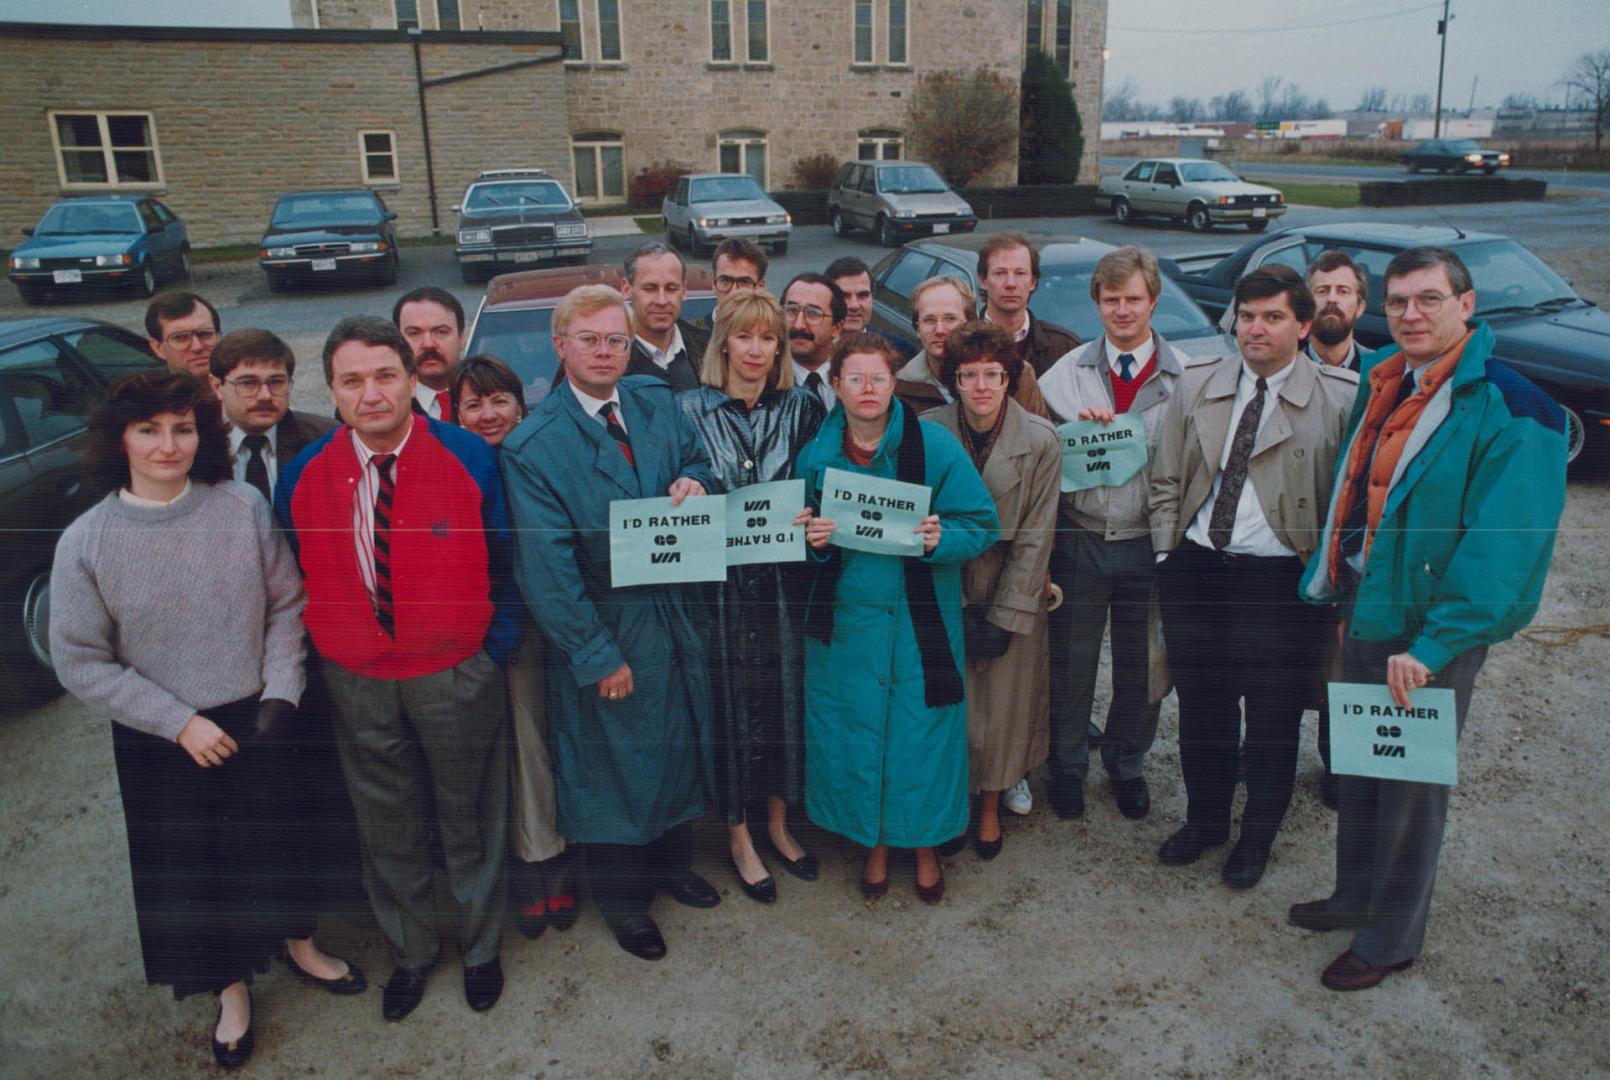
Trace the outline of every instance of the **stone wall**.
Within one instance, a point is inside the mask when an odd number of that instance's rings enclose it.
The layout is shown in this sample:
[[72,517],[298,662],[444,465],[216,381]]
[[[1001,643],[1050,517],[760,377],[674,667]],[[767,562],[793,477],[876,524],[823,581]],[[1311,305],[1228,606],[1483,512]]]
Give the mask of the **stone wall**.
[[[14,237],[63,194],[92,193],[62,188],[51,136],[50,111],[140,110],[152,114],[164,178],[158,194],[186,223],[194,246],[257,241],[279,193],[310,188],[362,186],[358,133],[367,129],[394,133],[399,181],[371,184],[398,215],[402,235],[429,234],[432,220],[412,42],[405,34],[348,34],[289,31],[203,31],[59,28],[48,36],[25,36],[0,30],[0,235]],[[540,164],[571,184],[564,78],[560,65],[553,63],[426,89],[440,228],[449,233],[456,223],[450,207],[478,168]],[[553,42],[522,34],[500,43],[487,34],[432,41],[428,34],[419,43],[426,80],[557,54]]]

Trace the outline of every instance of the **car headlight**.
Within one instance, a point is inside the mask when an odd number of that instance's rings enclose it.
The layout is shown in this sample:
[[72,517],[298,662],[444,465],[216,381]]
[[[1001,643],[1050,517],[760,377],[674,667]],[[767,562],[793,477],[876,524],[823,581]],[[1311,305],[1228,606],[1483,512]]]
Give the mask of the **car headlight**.
[[262,257],[269,258],[290,258],[295,256],[295,248],[291,246],[279,246],[277,247],[270,247],[263,249]]
[[1506,153],[1501,153],[1499,156],[1499,160],[1500,164],[1506,165],[1510,163],[1510,156]]
[[128,254],[104,254],[95,256],[95,266],[100,267],[112,267],[128,265],[132,260]]
[[967,216],[973,216],[974,212],[970,205],[964,202],[959,205],[960,207],[958,213]]
[[1227,206],[1233,203],[1233,197],[1230,196],[1220,195],[1217,201],[1220,206]]
[[33,257],[12,257],[11,264],[13,269],[23,270],[40,269],[40,259]]
[[354,242],[349,246],[349,251],[356,254],[373,253],[383,250],[383,245],[377,242]]
[[585,223],[572,223],[570,224],[560,224],[556,226],[555,234],[557,238],[583,238],[587,236],[587,227]]
[[901,219],[907,219],[916,217],[916,210],[908,208],[899,208],[894,211],[894,217]]
[[767,223],[773,225],[789,223],[791,219],[789,215],[785,213],[770,215],[767,218]]
[[458,241],[460,245],[467,245],[487,244],[491,243],[491,229],[465,229],[458,232]]
[[1482,155],[1478,153],[1473,153],[1465,155],[1465,160],[1475,163],[1480,163],[1482,160]]

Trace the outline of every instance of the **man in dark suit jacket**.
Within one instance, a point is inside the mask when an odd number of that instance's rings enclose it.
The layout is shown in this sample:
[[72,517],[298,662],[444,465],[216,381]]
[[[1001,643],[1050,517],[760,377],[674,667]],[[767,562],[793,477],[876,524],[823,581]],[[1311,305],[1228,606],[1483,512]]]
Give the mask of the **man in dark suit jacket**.
[[250,327],[230,333],[217,342],[209,360],[210,384],[220,403],[229,428],[230,457],[234,478],[253,485],[272,503],[280,467],[294,459],[306,446],[338,424],[334,419],[288,409],[296,358],[288,345],[271,332]]
[[662,242],[644,244],[625,259],[620,289],[632,308],[636,330],[626,374],[650,375],[670,384],[674,391],[682,391],[698,386],[709,333],[679,319],[685,295],[685,268],[679,254]]

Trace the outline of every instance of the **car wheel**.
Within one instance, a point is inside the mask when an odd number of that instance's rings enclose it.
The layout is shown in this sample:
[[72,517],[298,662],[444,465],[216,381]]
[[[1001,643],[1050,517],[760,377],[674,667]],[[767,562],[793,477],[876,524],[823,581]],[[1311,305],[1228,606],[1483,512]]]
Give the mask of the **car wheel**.
[[1119,197],[1114,199],[1112,205],[1112,211],[1115,221],[1120,224],[1132,224],[1134,220],[1132,208],[1127,199]]
[[188,247],[180,252],[174,280],[179,281],[191,280],[192,272],[190,261],[190,253]]
[[39,305],[45,302],[49,288],[43,285],[17,283],[17,290],[23,302],[28,305]]
[[382,266],[379,276],[380,284],[391,285],[396,283],[398,279],[400,258],[394,247],[388,259]]
[[11,594],[5,606],[6,617],[12,624],[5,633],[4,653],[0,657],[0,671],[5,689],[0,692],[0,704],[9,707],[35,705],[60,693],[61,687],[54,674],[49,651],[49,566],[39,569]]
[[1199,203],[1193,203],[1188,207],[1185,220],[1190,229],[1197,232],[1208,232],[1212,226],[1212,220],[1206,206]]
[[287,291],[289,285],[288,276],[281,272],[272,270],[264,270],[268,287],[271,292],[279,293]]
[[468,284],[477,284],[482,283],[485,279],[484,272],[477,266],[470,264],[460,264],[461,275],[464,282]]
[[891,220],[887,216],[880,215],[877,220],[877,231],[880,245],[884,247],[893,247],[898,245],[898,238],[895,233]]
[[1270,221],[1266,218],[1264,219],[1254,219],[1247,221],[1246,225],[1249,232],[1258,233],[1265,231]]
[[780,256],[787,254],[789,247],[789,241],[780,241],[773,245],[773,255]]
[[830,218],[832,231],[836,236],[845,237],[849,235],[851,231],[850,227],[846,222],[840,209],[834,208],[831,212]]
[[149,260],[142,263],[134,282],[134,289],[137,295],[143,297],[151,297],[157,290],[157,280],[155,272]]
[[1586,428],[1581,416],[1574,408],[1561,404],[1566,418],[1566,427],[1565,431],[1567,455],[1567,464],[1575,462],[1582,453],[1586,442]]

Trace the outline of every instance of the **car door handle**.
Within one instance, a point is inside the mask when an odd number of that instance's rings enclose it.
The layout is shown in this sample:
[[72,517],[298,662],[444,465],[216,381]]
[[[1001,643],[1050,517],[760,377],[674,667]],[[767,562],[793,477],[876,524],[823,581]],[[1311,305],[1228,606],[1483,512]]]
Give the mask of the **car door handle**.
[[57,490],[60,495],[69,497],[77,495],[81,489],[81,481],[77,478],[64,478],[59,480],[56,486]]

